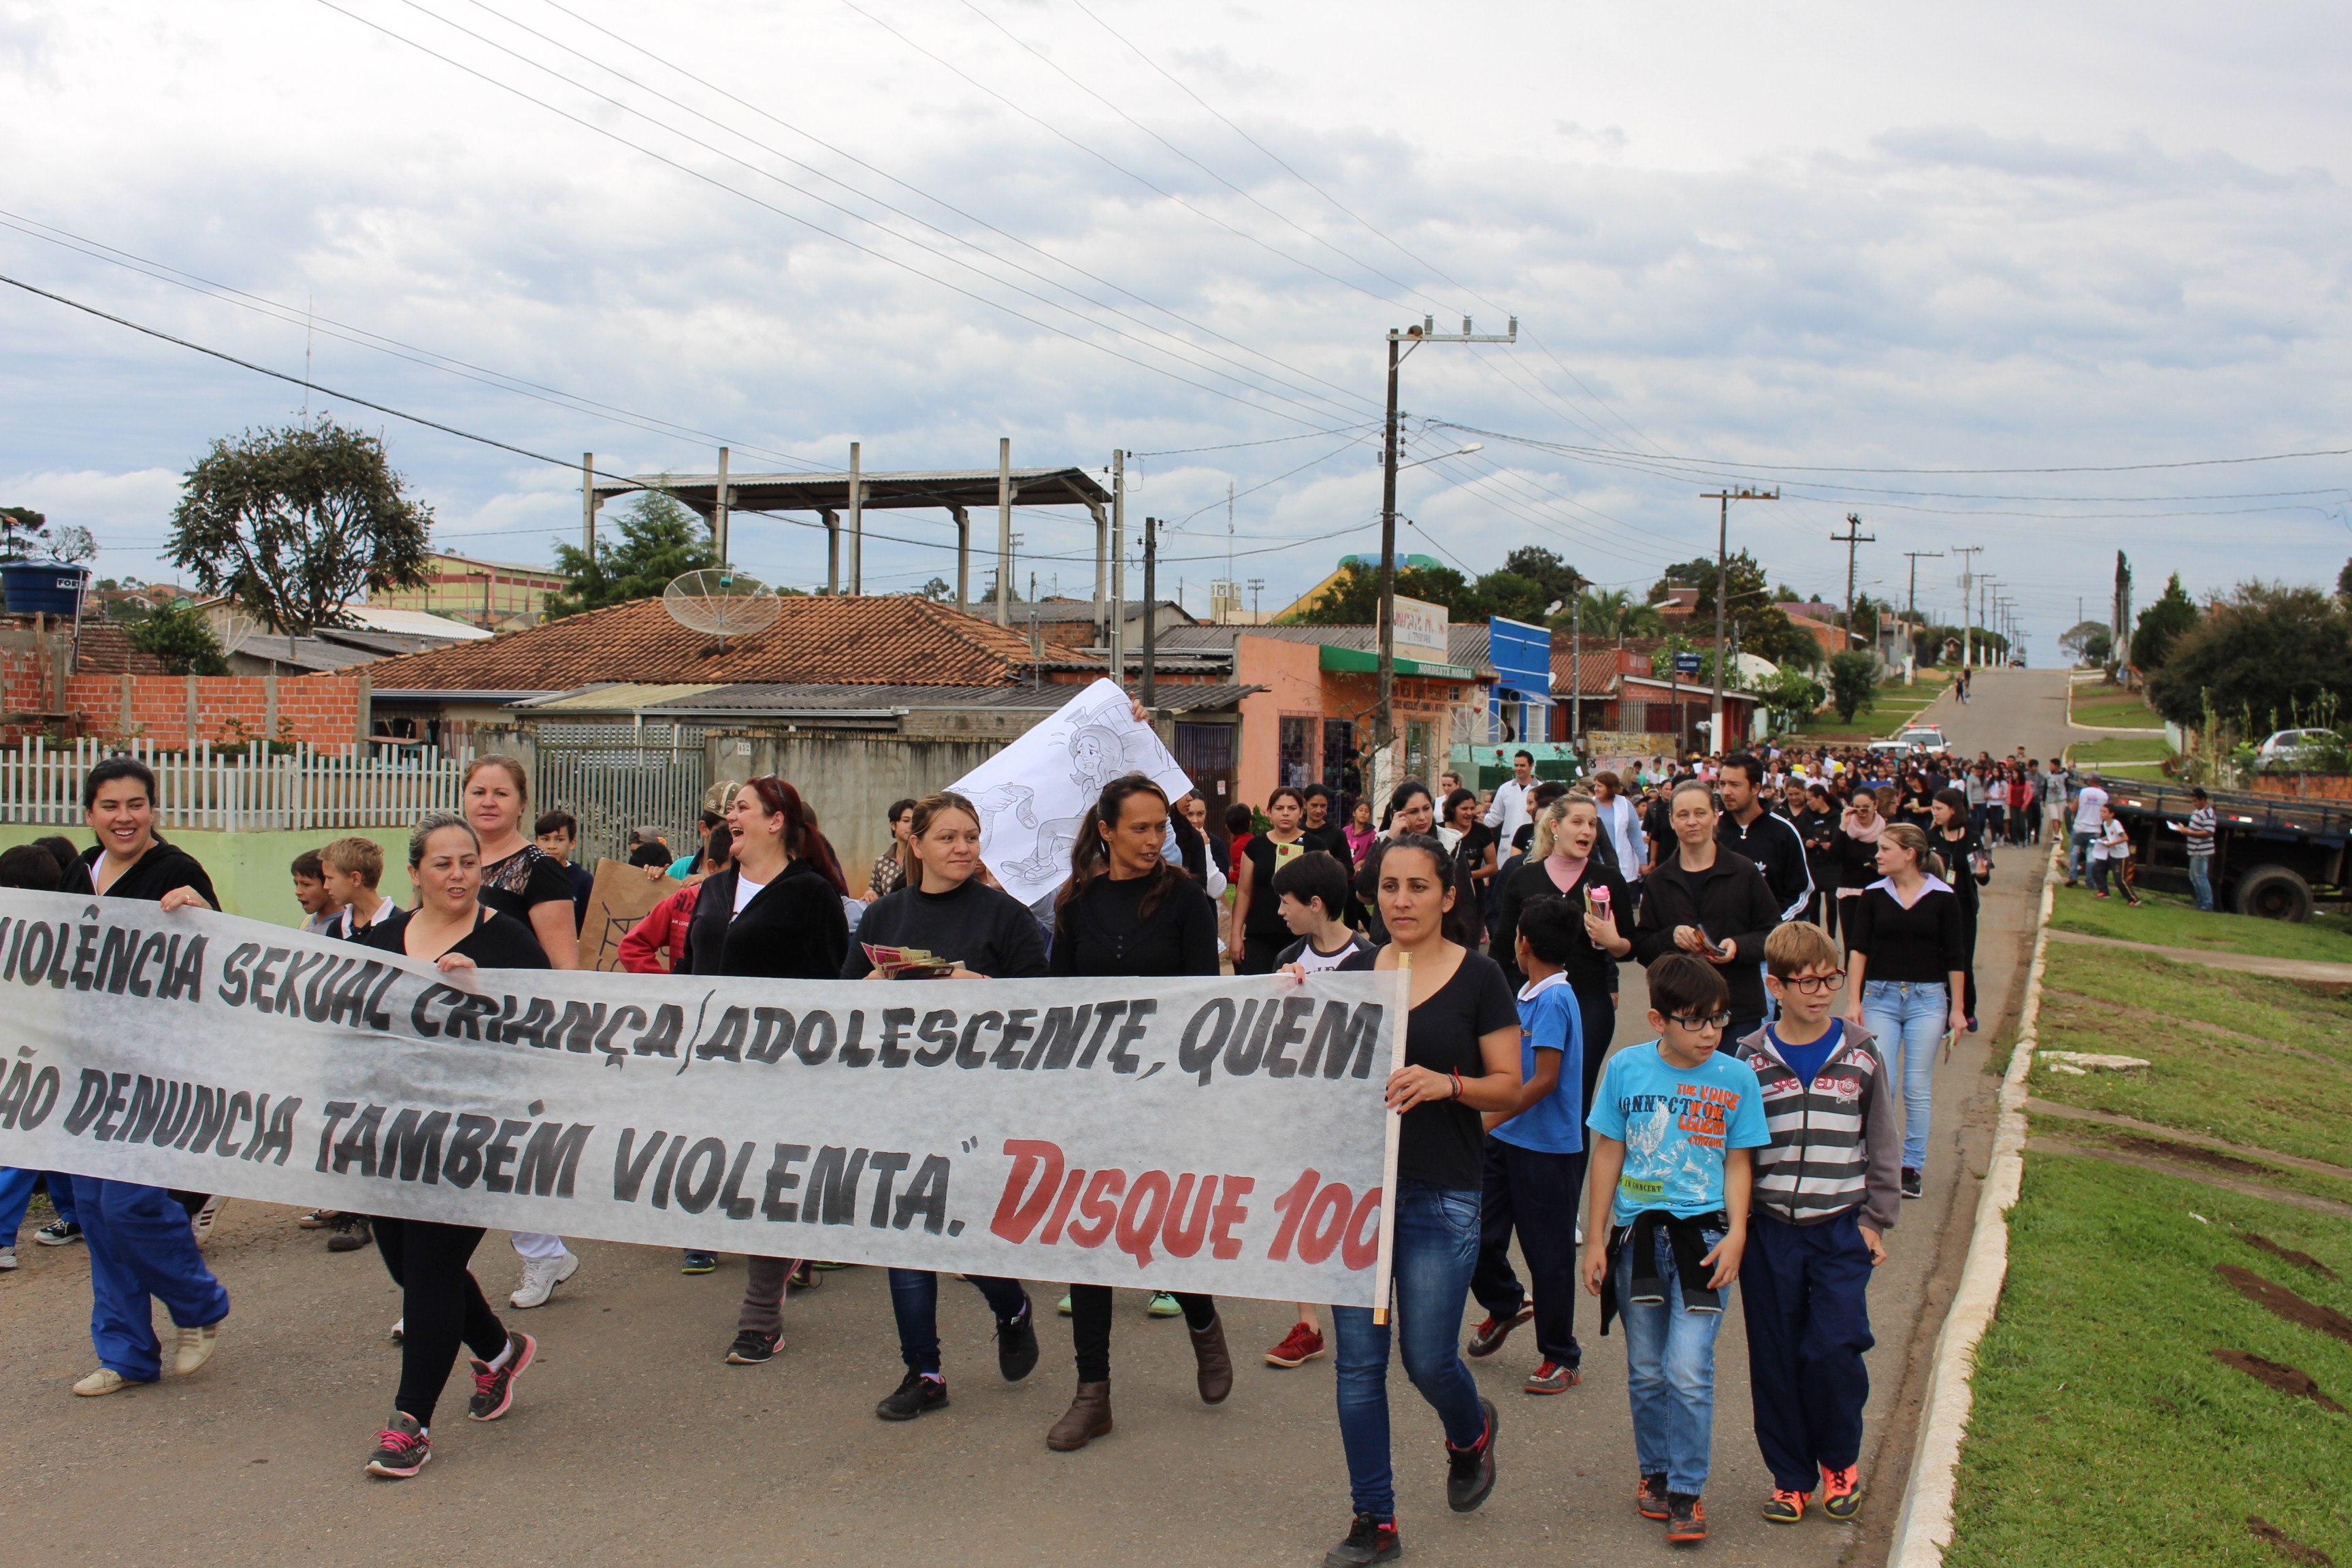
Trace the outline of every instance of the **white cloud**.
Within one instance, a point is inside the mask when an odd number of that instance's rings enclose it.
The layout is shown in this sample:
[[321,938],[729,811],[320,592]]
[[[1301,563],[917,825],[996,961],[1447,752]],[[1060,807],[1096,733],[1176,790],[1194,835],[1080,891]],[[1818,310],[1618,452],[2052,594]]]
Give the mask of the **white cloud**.
[[[692,68],[752,107],[691,82],[533,0],[335,1],[482,74],[429,58],[320,4],[115,3],[47,12],[0,5],[0,86],[15,101],[7,209],[279,301],[299,319],[268,319],[0,227],[0,270],[283,371],[301,367],[304,310],[695,431],[564,410],[320,333],[308,341],[317,381],[557,457],[649,469],[707,469],[721,437],[746,466],[842,462],[856,437],[869,467],[990,466],[1001,434],[1024,463],[1247,442],[1377,416],[1384,329],[1430,314],[1527,326],[1517,350],[1428,346],[1407,362],[1402,401],[1413,416],[1559,442],[1708,456],[1746,479],[1810,480],[1734,521],[1779,578],[1827,592],[1844,567],[1827,534],[1855,507],[1882,539],[1864,574],[1900,584],[1898,550],[1980,541],[2047,637],[2103,594],[2116,547],[2204,592],[2243,574],[2318,578],[2348,549],[2342,460],[2129,475],[1975,479],[1782,474],[1761,464],[2034,468],[2345,445],[2347,115],[2334,68],[2352,19],[2318,5],[2232,16],[2179,5],[1906,15],[1853,5],[1791,15],[1716,4],[1621,13],[1517,5],[1448,22],[1396,4],[1213,11],[1087,4],[1327,194],[1306,187],[1063,0],[982,5],[1051,65],[961,8],[859,0],[977,87],[842,5],[763,9],[574,0],[582,16]],[[98,528],[112,564],[161,539],[179,471],[215,436],[290,416],[302,392],[0,289],[0,495]],[[1473,568],[1536,542],[1604,579],[1634,582],[1712,543],[1711,482],[1487,440],[1485,453],[1406,477],[1406,511]],[[457,547],[530,560],[578,524],[570,476],[329,400],[386,438]],[[1380,473],[1355,447],[1237,503],[1234,571],[1285,597],[1370,540]],[[1222,500],[1343,446],[1330,437],[1142,461],[1150,513],[1200,516],[1169,542],[1170,574],[1195,585],[1224,571]],[[1078,513],[1024,519],[1024,563],[1087,592],[1092,526]],[[736,534],[747,566],[787,583],[823,578],[823,534],[745,521]],[[2336,487],[2332,494],[2097,506],[1868,493],[2202,496]],[[953,576],[950,555],[876,542],[869,584]],[[532,26],[709,116],[706,121],[517,30]],[[898,514],[888,532],[949,542],[944,516]],[[542,73],[427,16],[434,12],[556,69]],[[2052,521],[2080,510],[2229,514]],[[584,124],[515,99],[495,81],[541,96]]]

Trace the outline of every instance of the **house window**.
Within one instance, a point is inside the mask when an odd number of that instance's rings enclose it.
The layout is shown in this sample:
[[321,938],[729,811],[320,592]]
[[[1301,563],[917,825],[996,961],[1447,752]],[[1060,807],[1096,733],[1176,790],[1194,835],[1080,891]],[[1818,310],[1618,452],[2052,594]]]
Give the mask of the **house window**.
[[1278,784],[1300,787],[1315,781],[1318,772],[1317,718],[1310,716],[1284,715],[1279,721],[1278,757]]
[[1351,721],[1327,719],[1323,722],[1321,782],[1335,789],[1353,793],[1360,788],[1360,773],[1355,753],[1355,730]]

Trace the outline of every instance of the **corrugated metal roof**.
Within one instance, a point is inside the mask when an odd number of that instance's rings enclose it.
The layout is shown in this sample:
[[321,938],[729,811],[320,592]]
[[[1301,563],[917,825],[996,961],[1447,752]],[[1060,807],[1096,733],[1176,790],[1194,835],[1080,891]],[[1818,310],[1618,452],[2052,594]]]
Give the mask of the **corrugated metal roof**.
[[634,711],[673,700],[724,689],[714,684],[656,683],[614,683],[530,704],[532,711]]
[[[647,712],[752,718],[797,714],[883,716],[907,711],[974,709],[1055,711],[1085,688],[1070,682],[1016,687],[868,686],[858,685],[740,683],[712,688],[646,706]],[[1232,706],[1260,688],[1229,684],[1160,682],[1154,692],[1157,704],[1164,712],[1197,711]]]

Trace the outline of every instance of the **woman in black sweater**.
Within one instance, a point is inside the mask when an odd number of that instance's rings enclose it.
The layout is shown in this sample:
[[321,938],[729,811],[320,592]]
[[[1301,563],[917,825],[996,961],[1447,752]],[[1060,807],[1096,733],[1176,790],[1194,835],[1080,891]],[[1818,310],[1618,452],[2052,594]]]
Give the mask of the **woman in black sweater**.
[[1578,790],[1558,800],[1538,816],[1529,854],[1504,889],[1492,951],[1515,990],[1527,983],[1514,961],[1519,913],[1528,900],[1541,897],[1567,897],[1581,909],[1586,940],[1572,947],[1565,973],[1578,1002],[1582,1036],[1582,1114],[1589,1112],[1593,1084],[1612,1042],[1619,993],[1617,962],[1632,953],[1634,916],[1628,887],[1601,854],[1599,804],[1589,795]]
[[1927,835],[1911,824],[1889,823],[1880,838],[1876,859],[1883,877],[1848,903],[1847,1023],[1869,1032],[1890,1059],[1898,1056],[1906,1112],[1901,1182],[1905,1197],[1922,1196],[1922,1179],[1932,1107],[1933,1072],[1940,1042],[1967,1027],[1961,999],[1967,958],[1965,917],[1957,893],[1942,877],[1943,864],[1931,851]]
[[[940,792],[914,804],[908,847],[914,865],[914,879],[875,902],[866,913],[841,973],[845,979],[866,979],[876,972],[867,946],[922,950],[952,963],[949,979],[1024,978],[1046,973],[1045,950],[1034,919],[1025,905],[979,878],[981,830],[978,810],[961,795]],[[934,1271],[893,1268],[887,1270],[905,1373],[897,1389],[877,1403],[877,1415],[884,1420],[908,1420],[949,1404],[938,1330],[939,1276]],[[1020,1381],[1035,1366],[1038,1352],[1031,1300],[1016,1279],[966,1275],[995,1314],[1000,1372],[1006,1381]]]
[[[372,1225],[381,1258],[403,1294],[402,1371],[393,1419],[381,1432],[366,1470],[386,1479],[413,1478],[431,1458],[429,1426],[460,1345],[472,1349],[476,1389],[468,1404],[468,1418],[488,1422],[507,1413],[515,1380],[536,1357],[533,1336],[506,1329],[488,1304],[468,1266],[484,1227],[377,1215]],[[551,965],[530,926],[481,902],[479,837],[465,818],[445,812],[425,816],[410,837],[409,869],[419,902],[414,910],[388,912],[364,931],[363,945],[435,964],[444,973],[482,969],[547,969]]]
[[[725,827],[732,841],[730,866],[702,882],[688,926],[683,970],[691,973],[830,980],[841,976],[850,943],[842,900],[847,889],[839,864],[794,786],[776,775],[763,775],[743,784],[729,805]],[[726,1355],[731,1364],[759,1364],[770,1359],[781,1344],[781,1303],[798,1259],[751,1255],[736,1337]]]
[[1980,888],[1989,882],[1992,870],[1987,832],[1973,827],[1966,793],[1956,787],[1946,787],[1934,797],[1930,846],[1948,868],[1948,877],[1958,897],[1965,919],[1966,963],[1964,966],[1963,1008],[1970,1033],[1978,1028],[1978,999],[1974,961],[1980,907]]
[[[1070,879],[1058,895],[1048,972],[1058,976],[1213,976],[1220,973],[1215,910],[1201,887],[1161,856],[1170,804],[1162,789],[1140,773],[1112,780],[1078,824]],[[1108,1285],[1073,1284],[1069,1292],[1078,1383],[1073,1403],[1046,1436],[1049,1448],[1071,1451],[1110,1431],[1109,1348],[1113,1292]],[[1232,1391],[1232,1363],[1213,1297],[1177,1292],[1195,1353],[1199,1391],[1205,1404],[1220,1404]]]

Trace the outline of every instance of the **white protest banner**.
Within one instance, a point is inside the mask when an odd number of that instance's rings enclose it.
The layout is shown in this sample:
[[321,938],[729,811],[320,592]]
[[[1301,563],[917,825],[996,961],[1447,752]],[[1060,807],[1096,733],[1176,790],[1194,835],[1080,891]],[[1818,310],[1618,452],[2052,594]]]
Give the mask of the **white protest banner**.
[[1078,822],[1111,780],[1128,773],[1142,772],[1166,791],[1171,802],[1192,790],[1192,784],[1150,726],[1134,721],[1129,696],[1107,677],[1085,688],[1058,711],[949,787],[971,799],[981,813],[982,860],[1003,889],[1024,904],[1034,904],[1066,880]]
[[233,917],[133,901],[0,889],[0,1000],[14,1021],[0,1069],[0,1162],[294,1205],[621,1241],[1066,1281],[1367,1305],[1372,1300],[1395,992],[1387,976],[1318,973],[1300,985],[1272,978],[813,982],[541,971],[459,972]]

